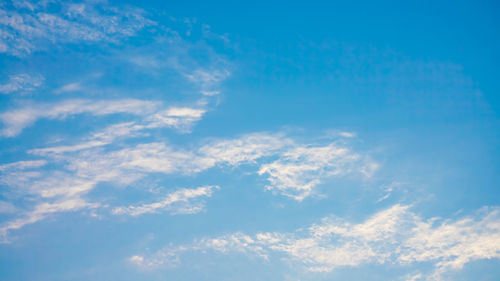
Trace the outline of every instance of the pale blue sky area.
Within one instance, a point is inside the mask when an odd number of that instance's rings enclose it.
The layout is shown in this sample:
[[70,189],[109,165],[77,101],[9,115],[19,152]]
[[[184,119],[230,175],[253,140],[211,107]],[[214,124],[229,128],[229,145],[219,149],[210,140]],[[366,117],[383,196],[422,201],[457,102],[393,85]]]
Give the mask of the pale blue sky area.
[[498,73],[500,43],[498,5],[495,1],[353,1],[273,1],[234,2],[230,1],[72,1],[0,1],[0,280],[66,281],[71,280],[189,280],[240,281],[391,280],[397,281],[498,280],[500,276],[499,112],[500,104]]

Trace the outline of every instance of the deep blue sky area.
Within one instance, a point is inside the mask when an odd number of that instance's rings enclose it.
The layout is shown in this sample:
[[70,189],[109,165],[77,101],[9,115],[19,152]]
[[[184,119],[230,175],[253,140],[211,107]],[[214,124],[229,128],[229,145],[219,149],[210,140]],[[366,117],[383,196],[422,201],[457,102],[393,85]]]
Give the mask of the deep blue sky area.
[[0,280],[126,280],[242,280],[320,281],[325,280],[381,280],[407,281],[498,280],[500,276],[500,160],[499,5],[496,1],[271,1],[10,1],[0,2]]

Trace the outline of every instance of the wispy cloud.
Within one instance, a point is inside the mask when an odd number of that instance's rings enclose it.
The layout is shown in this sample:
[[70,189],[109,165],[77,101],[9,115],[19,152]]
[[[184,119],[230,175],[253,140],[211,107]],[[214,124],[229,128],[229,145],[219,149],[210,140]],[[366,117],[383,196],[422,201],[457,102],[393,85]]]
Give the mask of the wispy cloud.
[[75,3],[68,3],[61,1],[53,1],[27,2],[14,1],[0,8],[0,52],[6,53],[16,56],[24,56],[38,50],[46,48],[55,43],[80,42],[111,42],[116,43],[123,39],[134,35],[144,27],[154,25],[154,22],[146,18],[143,10],[126,6],[114,7],[103,4],[95,5],[91,2]]
[[20,74],[16,75],[10,75],[8,81],[4,84],[0,84],[0,93],[6,94],[17,93],[21,93],[21,94],[33,91],[38,87],[41,86],[44,80],[44,77],[40,75],[31,76],[27,74]]
[[203,146],[198,149],[200,160],[210,167],[219,164],[226,164],[234,166],[239,165],[242,163],[255,163],[256,160],[260,158],[278,153],[285,147],[294,145],[292,139],[287,138],[280,134],[272,135],[274,134],[257,133],[245,135],[239,138],[224,140],[214,140]]
[[198,85],[201,94],[207,96],[212,96],[217,95],[221,92],[218,89],[219,84],[228,77],[229,77],[230,73],[227,69],[219,70],[209,70],[197,69],[192,72],[185,75],[190,81]]
[[25,128],[33,124],[39,119],[64,119],[69,116],[79,114],[86,113],[97,116],[121,113],[140,115],[153,112],[159,103],[154,102],[131,99],[111,100],[107,101],[103,100],[99,101],[79,99],[69,100],[53,103],[38,104],[28,105],[2,113],[0,115],[0,121],[4,124],[4,128],[1,130],[0,135],[8,137],[12,137],[18,135]]
[[5,243],[9,242],[8,237],[8,233],[9,231],[21,228],[26,225],[34,223],[43,219],[48,215],[60,212],[65,212],[76,211],[85,208],[94,208],[98,206],[98,204],[91,204],[87,202],[80,198],[68,198],[70,199],[65,199],[51,203],[44,203],[37,205],[35,209],[27,213],[22,217],[8,222],[0,227],[0,243]]
[[[100,63],[85,63],[85,69],[89,68],[90,74],[78,76],[78,63],[75,59],[76,71],[59,80],[60,76],[41,72],[46,76],[22,74],[9,76],[0,86],[0,93],[9,94],[19,93],[11,105],[0,114],[0,137],[16,138],[27,128],[35,125],[40,120],[65,120],[71,118],[114,115],[80,137],[63,136],[49,146],[26,147],[26,151],[34,159],[0,165],[0,183],[4,189],[1,194],[16,197],[16,203],[1,205],[10,218],[0,224],[0,235],[6,243],[10,232],[60,213],[108,207],[87,198],[89,193],[103,182],[118,186],[126,186],[157,173],[189,176],[230,161],[226,159],[217,159],[201,150],[170,145],[163,141],[153,141],[145,138],[167,128],[182,133],[189,133],[197,122],[211,109],[210,103],[221,90],[222,82],[230,76],[229,62],[202,39],[185,38],[172,28],[149,19],[150,14],[143,10],[125,5],[114,6],[106,2],[85,1],[78,3],[69,3],[62,1],[8,1],[0,5],[0,53],[25,61],[30,71],[39,67],[31,55],[51,55],[52,50],[86,53],[89,46],[110,51],[99,58]],[[183,189],[169,194],[162,201],[150,203],[130,202],[121,207],[111,206],[115,211],[134,216],[147,212],[194,213],[202,210],[205,201],[218,186],[203,186],[196,189]],[[102,81],[104,76],[110,80],[120,80],[122,75],[91,68],[107,64],[131,70],[130,63],[151,81],[148,91],[155,96],[146,100],[137,99],[134,90],[114,88]],[[178,80],[183,92],[197,93],[194,101],[173,99],[171,104],[164,104],[165,81]],[[28,100],[20,94],[36,90],[43,82],[49,93],[65,93],[75,99],[55,95],[43,100],[32,97]],[[127,44],[127,40],[141,33],[146,35],[140,44]],[[205,32],[203,36],[217,36]],[[56,61],[52,68],[59,69]],[[75,44],[86,48],[74,48]]]
[[0,201],[0,214],[13,213],[15,213],[17,210],[15,206],[12,203],[4,201]]
[[[434,264],[434,270],[424,277],[428,280],[439,280],[449,270],[460,270],[468,262],[483,259],[500,258],[500,210],[496,208],[484,208],[473,216],[455,220],[440,220],[436,218],[425,220],[410,210],[409,206],[395,205],[390,208],[377,213],[362,223],[353,224],[335,217],[324,218],[322,222],[311,226],[305,230],[301,229],[291,233],[266,232],[249,235],[242,233],[229,234],[214,238],[204,238],[187,245],[165,248],[150,256],[137,255],[129,261],[141,267],[150,268],[167,265],[175,266],[172,261],[179,263],[184,252],[204,252],[208,250],[228,254],[235,252],[245,253],[260,256],[267,259],[277,256],[302,265],[307,271],[328,272],[340,267],[354,267],[366,264],[392,264],[407,265],[426,262]],[[417,273],[408,280],[417,280],[423,276]]]
[[84,87],[78,82],[75,82],[71,83],[64,85],[58,89],[55,90],[55,93],[62,93],[69,92],[80,91],[84,89]]
[[77,144],[51,147],[29,150],[34,154],[44,155],[49,153],[56,154],[78,151],[112,144],[116,139],[123,138],[133,138],[139,136],[146,136],[150,130],[165,128],[172,128],[182,132],[189,132],[194,123],[201,119],[205,111],[204,109],[190,108],[185,107],[181,108],[177,107],[170,107],[170,108],[158,110],[144,116],[142,121],[133,121],[114,124],[107,127],[100,131],[94,133],[83,141]]
[[210,197],[215,189],[219,189],[219,186],[203,186],[193,189],[180,189],[167,195],[167,196],[160,201],[152,203],[144,204],[138,206],[118,207],[114,208],[112,212],[117,215],[120,214],[127,214],[133,216],[137,216],[150,213],[155,213],[163,211],[166,211],[173,214],[192,214],[200,212],[204,207],[204,202],[200,200],[200,197]]
[[[281,134],[269,134],[259,133],[245,135],[234,139],[210,140],[204,141],[205,145],[198,148],[188,149],[168,145],[164,143],[145,143],[130,147],[104,153],[93,148],[107,144],[119,136],[125,136],[130,137],[134,133],[157,125],[154,124],[140,125],[133,123],[122,123],[108,128],[104,131],[93,135],[89,141],[72,146],[64,146],[44,148],[32,150],[32,154],[53,157],[49,154],[60,154],[83,151],[76,155],[56,156],[56,159],[67,159],[70,168],[78,173],[93,174],[100,170],[110,171],[119,169],[131,171],[173,173],[181,173],[185,175],[195,174],[214,167],[249,165],[258,167],[257,174],[262,175],[267,175],[270,184],[267,188],[300,201],[312,194],[314,188],[326,179],[356,173],[365,176],[368,169],[376,169],[378,164],[365,155],[353,152],[348,148],[335,141],[322,145],[311,145],[303,144]],[[168,111],[172,115],[185,116],[189,118],[198,116],[199,111],[188,109],[176,109]],[[92,163],[92,173],[86,163]]]
[[[315,187],[327,179],[344,176],[353,173],[363,174],[368,158],[360,152],[353,152],[345,146],[333,140],[325,144],[305,144],[283,134],[254,133],[231,139],[210,139],[202,141],[203,145],[196,147],[192,145],[180,146],[170,145],[163,142],[144,142],[119,148],[115,146],[104,149],[105,144],[114,143],[119,138],[130,138],[146,132],[148,128],[159,126],[153,121],[140,124],[131,122],[112,125],[104,130],[93,134],[84,142],[74,145],[50,147],[31,150],[30,153],[42,158],[41,160],[18,162],[0,166],[0,170],[6,171],[0,176],[0,181],[9,187],[36,198],[35,202],[42,204],[56,200],[82,199],[89,192],[94,189],[102,182],[125,186],[155,173],[174,174],[186,177],[214,168],[223,169],[244,166],[257,175],[267,175],[271,185],[266,188],[300,201],[313,194]],[[215,186],[210,186],[192,190],[182,190],[172,193],[159,202],[115,208],[114,212],[135,215],[164,209],[170,212],[196,212],[202,205],[200,200],[189,200],[193,195],[209,197]],[[198,118],[203,111],[180,107],[176,107],[161,111],[167,116],[179,118]],[[97,106],[96,112],[113,112],[122,110],[111,110],[106,107]],[[155,120],[155,113],[147,115],[146,120]],[[51,168],[46,169],[42,166],[51,163]],[[124,106],[133,111],[136,106]],[[61,110],[59,114],[63,115],[68,110]],[[147,103],[154,109],[157,105]],[[375,163],[370,160],[367,164]]]
[[[281,154],[279,159],[271,163],[262,165],[258,173],[262,175],[267,173],[270,184],[266,189],[278,191],[299,201],[310,195],[313,189],[316,185],[320,184],[322,179],[333,176],[344,175],[353,172],[363,172],[367,169],[373,170],[377,168],[377,164],[364,163],[360,160],[361,156],[351,152],[349,149],[340,146],[334,143],[323,146],[298,146],[290,149]],[[369,165],[368,169],[365,165]]]
[[11,170],[23,170],[29,168],[37,168],[42,166],[46,164],[48,162],[44,160],[30,160],[28,161],[20,161],[2,165],[0,165],[0,171],[5,172]]

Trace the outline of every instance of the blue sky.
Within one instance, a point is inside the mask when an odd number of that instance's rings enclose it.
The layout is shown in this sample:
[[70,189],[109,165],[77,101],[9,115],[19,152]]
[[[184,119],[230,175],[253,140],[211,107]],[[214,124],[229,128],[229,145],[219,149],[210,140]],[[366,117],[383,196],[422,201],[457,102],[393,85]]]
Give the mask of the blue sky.
[[0,3],[0,266],[0,280],[276,280],[293,281],[324,280],[497,280],[500,275],[499,111],[500,107],[498,72],[500,43],[498,5],[493,1],[421,1],[287,2],[99,1],[76,2],[58,1],[5,1]]

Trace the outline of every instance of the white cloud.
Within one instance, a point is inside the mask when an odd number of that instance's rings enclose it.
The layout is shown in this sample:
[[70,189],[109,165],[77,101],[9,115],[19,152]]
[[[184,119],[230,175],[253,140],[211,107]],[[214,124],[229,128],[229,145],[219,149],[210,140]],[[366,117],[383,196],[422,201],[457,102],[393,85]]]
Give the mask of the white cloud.
[[182,132],[188,132],[195,122],[201,119],[205,111],[202,109],[191,108],[185,107],[181,108],[177,107],[172,107],[165,110],[156,111],[145,116],[142,121],[135,121],[119,123],[111,125],[93,134],[81,143],[73,145],[66,145],[29,150],[34,154],[44,155],[49,153],[56,154],[84,150],[111,144],[118,138],[130,138],[148,135],[148,131],[150,130],[168,127],[173,128]]
[[[150,256],[142,256],[140,266],[153,268],[167,264],[172,260],[179,261],[183,251],[202,252],[209,250],[227,254],[235,252],[254,254],[267,259],[278,256],[300,264],[309,271],[330,272],[336,268],[348,266],[353,267],[365,264],[394,264],[405,265],[426,262],[434,264],[435,270],[426,276],[426,280],[438,280],[450,270],[459,270],[467,263],[475,260],[500,258],[500,210],[496,208],[486,208],[474,215],[462,219],[441,221],[436,218],[425,220],[411,211],[408,206],[395,205],[391,208],[378,212],[364,222],[354,224],[332,217],[323,219],[321,223],[290,233],[267,232],[250,235],[239,233],[225,235],[215,238],[204,238],[187,245],[165,248]],[[409,281],[423,279],[423,274],[408,276]],[[168,253],[168,258],[163,260],[164,253]]]
[[[353,172],[363,174],[367,163],[372,164],[365,157],[333,142],[326,145],[301,145],[282,135],[256,134],[250,134],[234,139],[205,141],[206,144],[197,149],[190,150],[169,146],[164,143],[147,143],[105,153],[94,148],[110,143],[118,136],[131,136],[137,132],[157,125],[153,123],[140,125],[131,122],[114,125],[101,132],[93,135],[87,142],[71,146],[52,147],[32,150],[31,152],[38,155],[60,154],[83,151],[76,155],[58,156],[53,157],[64,159],[69,163],[68,167],[79,174],[96,176],[100,171],[116,171],[120,174],[127,173],[141,173],[159,172],[167,174],[178,173],[186,175],[197,173],[220,165],[239,166],[245,164],[259,167],[258,175],[267,175],[270,184],[267,188],[300,201],[312,194],[314,188],[324,180],[334,176],[343,176]],[[198,117],[202,112],[184,108],[168,111],[170,115]]]
[[18,135],[25,128],[33,124],[39,119],[64,119],[69,116],[79,114],[86,113],[98,116],[120,113],[143,115],[154,111],[158,103],[149,101],[145,101],[133,99],[125,99],[104,101],[106,100],[97,101],[78,99],[66,100],[61,102],[41,104],[29,105],[8,111],[0,114],[0,121],[4,124],[4,128],[0,131],[0,135],[11,137]]
[[17,211],[16,207],[12,204],[8,202],[4,201],[0,201],[0,214],[13,213],[15,213]]
[[8,235],[9,231],[15,230],[44,219],[49,215],[61,212],[66,212],[99,207],[99,203],[89,203],[82,197],[96,187],[99,182],[104,182],[109,181],[115,184],[121,184],[126,185],[131,183],[141,177],[136,173],[124,173],[120,169],[105,170],[92,174],[88,174],[78,171],[74,173],[58,171],[35,171],[31,170],[25,171],[12,169],[0,176],[0,182],[11,188],[15,188],[15,192],[28,197],[31,202],[35,204],[31,211],[18,211],[18,218],[4,223],[0,228],[0,242],[8,242]]
[[0,9],[0,36],[1,40],[0,51],[17,56],[24,56],[38,50],[46,48],[53,44],[72,42],[111,42],[116,43],[124,38],[133,36],[139,31],[147,26],[155,25],[155,23],[144,16],[145,12],[140,9],[128,7],[124,5],[119,7],[112,7],[101,2],[96,6],[92,2],[78,3],[67,3],[63,1],[51,1],[50,7],[43,2],[35,3],[24,1],[25,5],[20,5],[15,1],[14,10],[8,10]]
[[340,176],[355,172],[361,172],[365,174],[366,161],[359,155],[350,151],[350,150],[335,143],[319,146],[297,146],[290,149],[281,154],[278,160],[270,163],[261,165],[259,172],[260,175],[267,174],[270,184],[267,189],[276,191],[300,201],[310,195],[314,187],[321,183],[321,180],[333,176]]
[[339,136],[347,138],[352,138],[356,136],[355,134],[351,132],[346,132],[345,131],[337,133],[339,134]]
[[61,93],[68,92],[80,91],[83,90],[83,86],[78,82],[74,82],[72,83],[71,83],[64,85],[60,88],[54,91],[57,93]]
[[404,277],[405,281],[414,281],[421,280],[423,277],[421,273],[416,273],[418,274],[408,274],[408,275]]
[[144,258],[144,257],[136,255],[134,256],[133,256],[129,258],[129,262],[139,264],[143,262]]
[[[318,183],[331,176],[339,176],[358,171],[365,166],[364,157],[334,142],[323,145],[313,145],[299,144],[294,140],[282,134],[271,134],[259,133],[244,135],[234,139],[211,139],[203,141],[203,145],[197,148],[191,145],[181,146],[174,146],[161,142],[143,143],[103,148],[104,145],[112,143],[118,138],[127,138],[145,133],[147,129],[161,126],[149,120],[159,111],[145,110],[141,101],[133,100],[132,105],[122,104],[118,106],[113,103],[87,105],[87,103],[80,103],[79,112],[90,110],[94,115],[125,110],[140,114],[146,112],[143,123],[127,122],[113,125],[88,137],[86,141],[79,144],[35,149],[28,152],[43,158],[39,160],[17,162],[0,166],[0,171],[5,171],[0,177],[0,182],[24,196],[31,197],[36,206],[57,200],[81,199],[102,182],[126,186],[153,173],[171,174],[189,176],[214,168],[236,167],[244,165],[251,169],[257,168],[258,173],[268,175],[272,188],[282,194],[301,200],[312,193],[313,189]],[[136,215],[164,210],[173,213],[196,213],[204,207],[200,197],[209,197],[215,186],[191,190],[182,189],[157,202],[115,208],[114,213]],[[160,111],[173,118],[197,118],[202,116],[204,111],[185,107],[174,107]],[[75,107],[72,103],[51,113],[50,117],[67,115]],[[147,103],[152,109],[156,108],[156,103]],[[45,218],[41,215],[36,221]]]
[[199,171],[199,167],[192,163],[194,157],[192,153],[188,151],[176,150],[163,143],[147,143],[100,155],[96,151],[82,154],[80,158],[74,160],[70,167],[81,173],[90,174],[94,174],[99,173],[101,169],[118,170],[144,172],[159,172],[167,174],[174,173],[188,174]]
[[198,151],[200,157],[199,161],[204,162],[206,166],[210,167],[220,163],[226,163],[233,166],[239,165],[242,163],[255,163],[256,160],[260,158],[278,153],[283,147],[292,145],[292,140],[285,138],[280,135],[270,135],[257,133],[245,135],[239,138],[227,140],[215,140],[206,145],[202,146]]
[[48,163],[46,160],[34,160],[30,161],[20,161],[2,165],[0,167],[0,184],[11,187],[15,187],[16,193],[26,189],[31,183],[35,179],[41,177],[41,172],[35,169],[42,167]]
[[199,200],[199,197],[211,197],[214,190],[220,188],[217,186],[203,186],[193,189],[180,189],[167,195],[165,198],[158,202],[150,203],[137,206],[119,207],[113,209],[113,214],[127,214],[133,216],[137,216],[149,213],[156,213],[162,211],[167,211],[173,214],[191,214],[196,213],[202,210],[204,206],[204,202]]
[[222,81],[226,79],[230,76],[230,72],[226,69],[215,69],[209,70],[201,69],[197,69],[192,72],[185,75],[188,80],[197,85],[200,89],[200,94],[207,96],[212,96],[217,95],[221,92],[217,88]]
[[165,110],[158,112],[150,116],[145,120],[150,124],[146,124],[147,128],[153,128],[172,127],[185,132],[189,132],[191,127],[195,122],[199,121],[206,111],[200,108],[180,107],[170,107]]
[[[82,139],[59,140],[55,146],[28,150],[28,153],[42,159],[12,163],[0,166],[0,183],[9,195],[19,200],[27,208],[17,209],[15,219],[1,224],[0,233],[5,238],[10,231],[41,220],[55,213],[103,207],[86,201],[87,194],[104,182],[116,185],[128,185],[153,173],[190,175],[212,167],[223,160],[207,164],[205,161],[209,155],[201,155],[197,149],[188,150],[158,142],[144,142],[141,138],[138,144],[131,145],[125,141],[131,138],[146,136],[161,128],[169,128],[186,133],[206,114],[210,98],[205,97],[220,94],[220,85],[230,74],[227,68],[227,62],[206,44],[191,43],[178,36],[177,32],[165,26],[156,26],[153,30],[146,27],[158,24],[146,18],[146,12],[126,5],[114,6],[105,2],[68,3],[57,1],[15,1],[0,6],[0,53],[26,58],[31,53],[63,48],[65,43],[98,44],[100,48],[124,43],[128,37],[134,36],[143,30],[154,37],[153,41],[144,45],[119,47],[123,52],[112,52],[111,63],[123,63],[120,59],[132,57],[134,50],[152,60],[132,60],[137,64],[147,68],[170,67],[180,76],[183,85],[188,81],[205,96],[193,105],[178,103],[174,106],[164,106],[161,102],[132,99],[103,100],[73,99],[52,102],[24,101],[0,114],[0,137],[14,137],[39,120],[62,120],[78,115],[101,116],[115,114],[129,114],[127,121],[96,129]],[[191,198],[191,191],[170,194],[165,200],[149,204],[128,206],[123,209],[135,214],[140,210],[159,211],[163,208],[171,213],[195,213],[203,208],[203,198],[209,197],[215,187],[207,189],[200,188],[197,192],[207,192]],[[32,91],[43,83],[43,76],[14,75],[0,87],[0,92],[11,93]],[[84,77],[72,78],[73,83],[65,84],[55,81],[48,83],[62,86],[51,91],[58,93],[90,89],[94,92],[104,93],[88,86]],[[194,49],[207,55],[201,62],[191,54]],[[4,210],[11,210],[6,204]],[[157,90],[153,84],[151,90]]]
[[0,171],[4,172],[6,171],[19,170],[23,170],[29,168],[37,168],[47,164],[47,160],[31,160],[27,161],[21,161],[0,165]]
[[209,91],[205,90],[201,90],[200,93],[205,96],[215,96],[220,94],[220,91],[215,90]]
[[34,91],[37,87],[41,86],[44,80],[44,77],[40,75],[32,76],[25,74],[20,74],[16,75],[9,75],[9,81],[4,84],[0,84],[0,93],[7,94],[16,92],[23,93]]
[[392,183],[384,187],[385,194],[376,201],[377,203],[385,200],[390,197],[393,192],[394,191],[400,188],[405,184],[401,182],[392,182]]
[[67,199],[64,199],[50,203],[42,203],[37,205],[34,210],[27,213],[22,217],[8,222],[4,224],[0,228],[0,243],[8,243],[8,231],[19,229],[26,225],[34,223],[43,219],[48,215],[60,212],[65,212],[76,211],[85,208],[94,208],[98,207],[98,204],[89,203],[84,200],[80,198],[71,198]]
[[[236,139],[203,141],[207,144],[197,149],[189,150],[171,146],[161,142],[139,144],[135,146],[104,153],[96,148],[110,143],[118,137],[123,136],[130,137],[144,130],[161,126],[154,122],[141,125],[134,122],[127,122],[114,125],[107,128],[103,131],[93,134],[88,141],[75,145],[43,148],[31,150],[33,154],[63,159],[69,163],[72,170],[82,172],[89,171],[90,167],[97,172],[103,170],[107,171],[119,169],[131,171],[173,173],[191,174],[200,172],[220,164],[225,164],[236,166],[246,163],[251,164],[258,164],[256,160],[279,153],[284,146],[293,144],[290,139],[264,134],[249,134]],[[180,111],[176,110],[167,112],[173,116],[190,118],[200,116],[201,111],[184,109]],[[63,156],[66,153],[77,152],[81,150],[80,154]],[[151,120],[148,116],[146,119]]]

